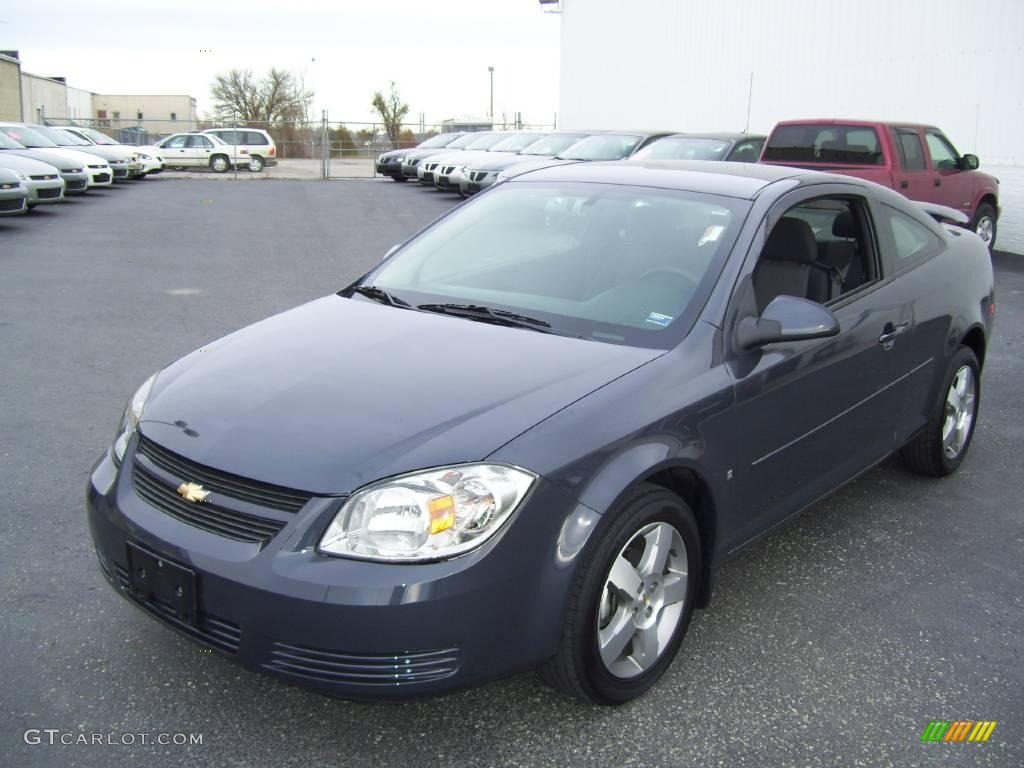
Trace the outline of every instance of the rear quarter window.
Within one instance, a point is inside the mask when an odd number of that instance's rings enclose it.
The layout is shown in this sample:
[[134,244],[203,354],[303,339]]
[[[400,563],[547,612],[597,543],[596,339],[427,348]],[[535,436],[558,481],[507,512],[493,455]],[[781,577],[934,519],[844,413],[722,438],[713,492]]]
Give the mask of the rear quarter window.
[[778,126],[770,136],[762,160],[789,163],[832,163],[858,165],[884,165],[884,159],[877,131],[870,126],[812,124]]
[[892,239],[892,248],[888,249],[890,253],[890,271],[896,273],[901,272],[930,258],[942,249],[942,240],[927,227],[899,210],[883,203],[880,207],[884,226]]
[[265,145],[269,144],[267,137],[261,133],[253,131],[243,131],[244,143],[250,145]]

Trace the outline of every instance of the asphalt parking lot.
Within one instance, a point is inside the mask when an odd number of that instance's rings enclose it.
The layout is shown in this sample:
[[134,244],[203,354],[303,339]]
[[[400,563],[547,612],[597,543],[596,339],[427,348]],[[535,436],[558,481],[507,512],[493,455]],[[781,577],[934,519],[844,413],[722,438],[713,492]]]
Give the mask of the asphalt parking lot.
[[[980,421],[970,457],[957,475],[939,482],[911,475],[892,459],[723,567],[711,608],[697,614],[679,657],[660,684],[643,699],[618,709],[590,708],[562,699],[529,674],[436,699],[397,705],[365,705],[328,699],[234,665],[171,632],[116,596],[100,575],[85,524],[84,493],[90,466],[111,439],[126,397],[155,369],[233,329],[341,288],[376,262],[388,248],[449,208],[457,199],[386,181],[237,183],[159,177],[94,193],[0,223],[0,558],[2,764],[16,766],[206,765],[473,766],[1024,766],[1024,460],[1024,256],[997,254],[997,329],[986,360]],[[25,730],[50,728],[72,733],[200,733],[201,746],[25,744]],[[920,743],[921,731],[933,719],[998,721],[988,743]]]

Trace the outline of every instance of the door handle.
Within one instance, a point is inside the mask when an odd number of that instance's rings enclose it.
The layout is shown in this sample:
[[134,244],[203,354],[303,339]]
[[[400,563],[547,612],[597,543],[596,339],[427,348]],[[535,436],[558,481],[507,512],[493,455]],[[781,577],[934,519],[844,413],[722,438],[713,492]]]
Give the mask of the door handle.
[[909,182],[906,180],[902,180],[900,183],[900,188],[903,189],[907,189],[909,186]]
[[941,179],[940,178],[936,178],[935,180],[934,178],[934,186],[936,187],[940,187],[942,183]]
[[893,348],[895,340],[907,330],[909,324],[905,323],[894,326],[888,322],[878,340],[879,344],[887,351]]

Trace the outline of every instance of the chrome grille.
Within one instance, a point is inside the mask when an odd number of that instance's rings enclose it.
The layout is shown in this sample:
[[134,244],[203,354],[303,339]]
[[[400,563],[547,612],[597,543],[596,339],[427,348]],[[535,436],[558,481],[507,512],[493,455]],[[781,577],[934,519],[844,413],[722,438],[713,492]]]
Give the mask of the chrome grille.
[[460,667],[460,651],[455,648],[417,652],[404,652],[396,654],[358,654],[321,650],[276,641],[271,652],[271,660],[263,665],[266,669],[292,676],[322,682],[369,686],[399,686],[436,681],[453,676]]

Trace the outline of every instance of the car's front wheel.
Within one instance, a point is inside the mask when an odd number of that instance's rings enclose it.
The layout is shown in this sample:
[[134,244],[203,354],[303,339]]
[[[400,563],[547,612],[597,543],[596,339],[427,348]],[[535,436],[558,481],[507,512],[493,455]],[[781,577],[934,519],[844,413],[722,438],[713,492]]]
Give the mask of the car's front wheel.
[[249,158],[248,169],[251,172],[261,172],[264,167],[264,161],[259,155],[254,155]]
[[659,486],[642,483],[619,504],[602,536],[593,542],[578,571],[570,593],[558,653],[541,668],[541,675],[550,685],[578,699],[603,704],[619,704],[638,697],[655,684],[676,655],[692,613],[701,568],[699,534],[692,512],[681,498]]
[[906,465],[915,472],[938,477],[949,475],[957,469],[967,454],[974,432],[980,400],[980,372],[977,359],[973,351],[962,346],[952,358],[940,391],[940,400],[932,406],[931,417],[924,431],[902,449],[901,455]]
[[226,156],[220,155],[216,155],[210,159],[210,168],[216,173],[224,173],[230,169],[230,161]]
[[399,183],[403,183],[407,181],[407,179],[403,174],[391,175],[392,180]]
[[997,222],[995,210],[989,203],[984,203],[978,206],[974,219],[972,223],[972,228],[983,241],[992,253],[996,241],[997,229]]

